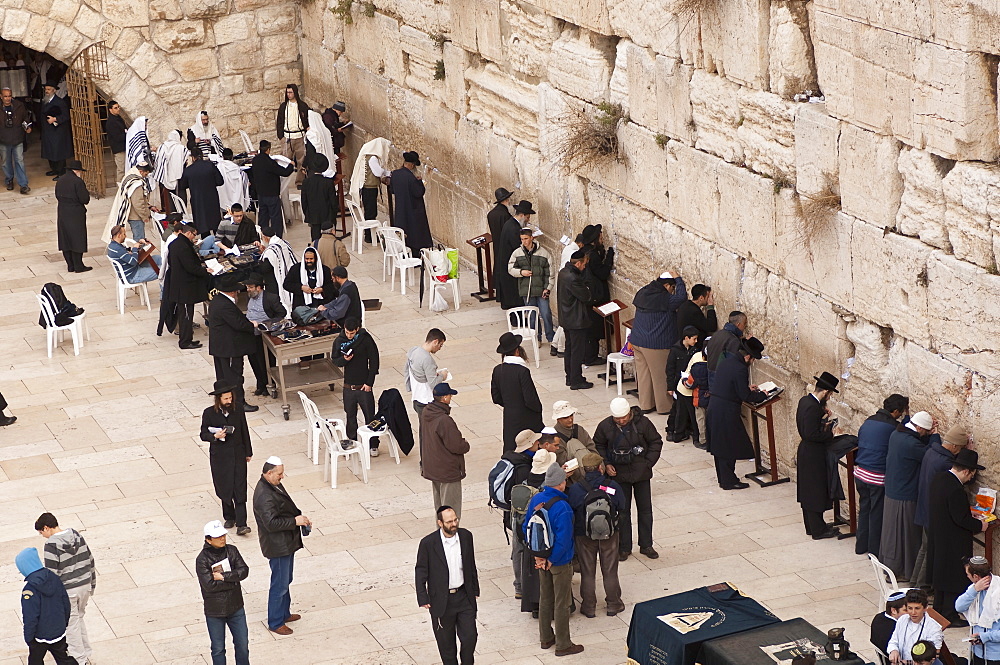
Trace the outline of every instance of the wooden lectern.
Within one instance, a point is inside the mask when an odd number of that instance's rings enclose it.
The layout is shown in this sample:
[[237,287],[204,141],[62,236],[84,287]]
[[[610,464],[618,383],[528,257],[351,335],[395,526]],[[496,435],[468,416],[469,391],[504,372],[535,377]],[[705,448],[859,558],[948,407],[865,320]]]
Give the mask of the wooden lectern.
[[[493,270],[491,252],[492,237],[490,233],[486,233],[466,241],[471,246],[476,249],[479,290],[471,295],[481,302],[487,302],[495,299],[495,294],[493,280]],[[484,276],[484,266],[485,268],[485,279]]]
[[604,324],[605,338],[607,346],[607,353],[619,352],[623,345],[621,337],[620,320],[620,313],[629,307],[618,299],[614,299],[600,306],[594,306],[593,310],[604,319]]
[[[754,451],[755,471],[744,476],[761,486],[766,487],[791,481],[788,477],[781,478],[778,471],[772,406],[782,399],[780,394],[763,402],[755,404],[743,403],[750,409],[752,425],[752,440]],[[769,468],[763,467],[761,446],[759,420],[765,420],[768,438]],[[770,480],[760,478],[770,473]]]
[[151,243],[139,252],[137,259],[138,265],[142,265],[145,261],[151,267],[158,276],[159,274],[159,268],[152,256],[156,248]]

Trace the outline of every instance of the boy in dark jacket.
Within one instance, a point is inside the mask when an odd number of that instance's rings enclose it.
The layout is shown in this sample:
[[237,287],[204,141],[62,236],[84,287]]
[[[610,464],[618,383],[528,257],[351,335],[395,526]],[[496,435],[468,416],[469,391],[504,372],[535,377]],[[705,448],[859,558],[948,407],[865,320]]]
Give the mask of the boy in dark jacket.
[[247,578],[250,570],[236,547],[226,543],[227,531],[221,522],[217,520],[206,524],[204,528],[205,542],[202,550],[196,558],[196,571],[204,602],[204,607],[211,643],[212,664],[221,665],[226,664],[225,631],[228,626],[233,638],[236,665],[249,665],[248,630],[243,597],[240,583]]
[[[356,440],[358,427],[357,411],[360,406],[366,424],[372,421],[375,415],[375,400],[373,390],[375,379],[379,371],[379,350],[371,334],[361,328],[360,320],[355,317],[349,317],[345,320],[343,330],[334,342],[331,357],[334,364],[344,369],[343,403],[346,416],[346,433],[349,439]],[[370,456],[378,457],[379,438],[372,438],[370,444]]]
[[24,638],[29,650],[28,662],[32,665],[42,665],[46,653],[51,653],[57,665],[77,665],[76,660],[67,654],[66,631],[70,614],[70,602],[63,583],[57,575],[43,566],[35,548],[25,548],[14,559],[18,570],[25,578],[25,586],[21,593],[21,600]]
[[692,357],[698,351],[699,330],[692,326],[688,326],[682,330],[679,341],[669,350],[666,368],[667,389],[674,398],[674,402],[669,416],[667,426],[668,440],[675,443],[683,441],[692,435],[696,442],[699,437],[692,399],[683,400],[677,386]]

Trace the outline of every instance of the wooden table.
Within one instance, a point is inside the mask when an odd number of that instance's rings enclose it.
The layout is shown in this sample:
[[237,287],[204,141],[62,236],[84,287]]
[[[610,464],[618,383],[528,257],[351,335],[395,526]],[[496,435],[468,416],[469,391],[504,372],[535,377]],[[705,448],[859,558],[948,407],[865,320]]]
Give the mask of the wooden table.
[[[491,257],[491,245],[493,240],[490,233],[486,233],[466,241],[471,246],[476,249],[479,290],[471,295],[481,302],[491,301],[495,299],[495,293],[493,281],[493,269]],[[485,280],[484,277],[484,266],[485,268]]]
[[[764,402],[757,404],[743,403],[751,410],[752,432],[752,439],[755,455],[755,471],[744,476],[761,486],[766,487],[791,481],[788,477],[781,478],[778,471],[774,427],[774,420],[772,410],[773,405],[782,399],[780,394]],[[768,438],[769,468],[763,467],[762,460],[759,420],[765,420]],[[765,480],[760,477],[770,473],[770,480]]]
[[[335,334],[307,338],[303,340],[288,341],[264,332],[262,338],[265,350],[265,356],[269,355],[275,360],[272,368],[269,361],[267,370],[271,383],[270,390],[273,398],[280,392],[284,420],[289,420],[290,406],[287,396],[288,391],[307,390],[321,385],[326,387],[335,380],[344,376],[342,370],[332,363],[331,355],[333,342],[336,338]],[[324,358],[309,360],[309,369],[301,369],[298,360],[303,357],[323,354]],[[310,331],[332,327],[328,324],[318,324],[296,328]]]

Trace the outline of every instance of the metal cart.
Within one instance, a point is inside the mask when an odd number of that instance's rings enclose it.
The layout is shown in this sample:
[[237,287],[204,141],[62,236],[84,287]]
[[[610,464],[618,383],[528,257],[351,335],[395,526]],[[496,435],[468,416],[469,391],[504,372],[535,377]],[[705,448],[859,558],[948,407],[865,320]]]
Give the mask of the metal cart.
[[[287,395],[289,391],[305,390],[320,386],[328,387],[335,379],[341,379],[343,375],[342,369],[334,365],[330,357],[332,344],[336,336],[328,335],[307,338],[303,340],[289,341],[264,333],[262,337],[266,356],[274,357],[275,367],[268,366],[267,370],[271,381],[269,388],[272,398],[276,398],[280,392],[284,420],[289,420],[290,406]],[[309,369],[302,370],[298,362],[299,358],[323,354],[324,358],[309,360]],[[306,329],[314,327],[309,325]]]

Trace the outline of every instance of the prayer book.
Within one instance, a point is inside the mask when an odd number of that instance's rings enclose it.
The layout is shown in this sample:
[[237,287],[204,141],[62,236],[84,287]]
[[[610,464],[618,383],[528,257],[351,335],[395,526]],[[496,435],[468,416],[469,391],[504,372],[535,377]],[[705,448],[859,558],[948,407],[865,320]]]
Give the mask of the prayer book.
[[213,572],[223,573],[232,571],[231,563],[227,557],[214,564],[212,567]]
[[602,316],[607,316],[623,309],[616,302],[612,301],[597,307],[596,308]]
[[211,258],[205,261],[205,265],[213,275],[217,275],[225,271],[225,267],[221,265],[217,259]]

